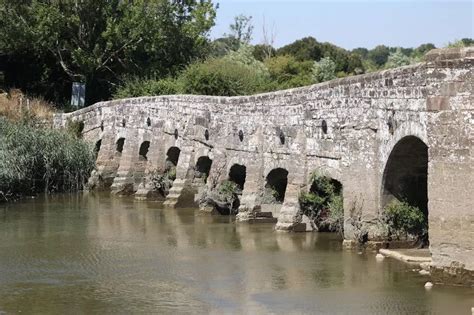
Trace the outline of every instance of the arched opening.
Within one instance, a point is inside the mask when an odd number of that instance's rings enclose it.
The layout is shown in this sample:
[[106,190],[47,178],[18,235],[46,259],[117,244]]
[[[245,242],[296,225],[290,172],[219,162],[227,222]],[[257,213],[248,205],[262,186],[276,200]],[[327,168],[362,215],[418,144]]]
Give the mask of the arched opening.
[[299,202],[302,213],[308,217],[316,226],[318,231],[327,232],[338,232],[342,235],[344,224],[344,220],[343,197],[342,193],[343,188],[340,182],[328,176],[320,175],[316,172],[311,175],[310,188],[308,192],[301,193],[299,197]]
[[[401,139],[394,147],[391,152],[386,164],[383,176],[382,189],[382,208],[386,216],[393,216],[390,221],[394,224],[393,229],[402,229],[408,234],[414,235],[426,245],[428,241],[428,233],[427,229],[428,209],[427,179],[428,175],[428,147],[423,141],[414,136],[408,136]],[[407,221],[407,226],[403,226],[402,221]],[[417,215],[418,210],[421,214]],[[412,222],[408,220],[416,220]]]
[[172,167],[176,167],[178,163],[180,154],[180,149],[176,147],[172,147],[167,150],[166,164],[166,169],[168,169]]
[[101,148],[102,141],[101,139],[99,140],[95,143],[94,151],[96,158],[97,159],[99,152]]
[[280,204],[284,201],[286,189],[288,181],[288,170],[281,168],[276,168],[269,172],[266,178],[266,182],[264,196],[264,200],[268,203],[276,203]]
[[206,156],[202,156],[198,158],[195,169],[195,173],[194,177],[197,178],[202,179],[202,180],[205,184],[209,175],[212,164],[212,160],[208,157]]
[[116,143],[116,151],[120,156],[122,152],[124,147],[125,138],[119,138]]
[[147,155],[149,150],[150,144],[150,142],[148,141],[144,141],[141,145],[139,151],[139,157],[144,160],[147,160]]
[[243,165],[238,164],[234,164],[230,169],[229,174],[229,181],[233,182],[239,186],[240,190],[243,190],[244,188],[246,177],[246,167]]

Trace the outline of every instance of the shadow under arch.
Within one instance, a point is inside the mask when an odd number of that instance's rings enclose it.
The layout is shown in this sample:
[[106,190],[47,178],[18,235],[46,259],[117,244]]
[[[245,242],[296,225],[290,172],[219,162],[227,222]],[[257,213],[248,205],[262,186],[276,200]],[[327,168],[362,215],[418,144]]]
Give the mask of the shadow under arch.
[[246,177],[246,166],[238,164],[233,164],[230,169],[229,172],[228,176],[228,180],[233,182],[237,184],[239,186],[240,190],[243,190],[245,185]]
[[427,181],[428,177],[428,147],[420,138],[413,136],[406,136],[399,140],[392,149],[385,166],[382,181],[382,192],[381,205],[383,209],[392,200],[406,201],[411,205],[418,207],[427,215],[428,207]]
[[171,167],[176,167],[178,163],[180,155],[181,150],[177,147],[173,147],[175,146],[169,148],[166,154],[166,169],[168,169]]
[[197,161],[195,167],[195,171],[194,178],[197,178],[202,179],[202,182],[205,183],[207,182],[207,179],[210,173],[211,168],[212,164],[212,159],[211,159],[207,156],[200,156]]
[[288,176],[289,172],[283,168],[276,168],[271,170],[266,177],[265,192],[266,190],[266,197],[273,198],[275,203],[283,203],[285,196],[287,186],[288,182]]
[[[409,206],[417,207],[423,213],[427,229],[428,225],[428,146],[419,138],[415,136],[405,136],[398,141],[394,146],[387,160],[383,174],[381,192],[381,208],[383,212],[385,207],[394,200],[402,202],[406,202]],[[419,227],[416,233],[420,233],[422,243],[420,244],[423,246],[429,243],[427,231],[423,232],[423,228]]]

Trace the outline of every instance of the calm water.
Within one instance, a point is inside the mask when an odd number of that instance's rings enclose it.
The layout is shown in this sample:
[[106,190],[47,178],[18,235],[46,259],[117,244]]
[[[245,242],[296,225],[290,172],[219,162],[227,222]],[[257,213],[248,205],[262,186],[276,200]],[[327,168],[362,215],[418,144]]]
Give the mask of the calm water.
[[0,206],[0,314],[91,314],[170,313],[215,314],[230,313],[259,314],[264,313],[287,314],[318,313],[345,314],[415,314],[419,313],[470,314],[474,304],[473,289],[435,286],[430,292],[422,286],[427,279],[410,270],[408,266],[389,259],[377,263],[373,253],[362,254],[342,250],[340,241],[335,235],[311,233],[294,234],[274,233],[271,225],[258,225],[234,224],[229,217],[213,217],[199,216],[193,209],[163,210],[156,204],[98,196],[68,195],[44,199],[28,200],[13,204]]

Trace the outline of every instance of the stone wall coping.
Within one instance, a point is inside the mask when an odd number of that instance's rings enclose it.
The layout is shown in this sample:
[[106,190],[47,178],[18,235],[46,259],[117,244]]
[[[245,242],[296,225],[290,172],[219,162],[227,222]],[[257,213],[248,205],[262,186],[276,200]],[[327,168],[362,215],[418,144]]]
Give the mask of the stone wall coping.
[[164,102],[162,101],[196,103],[204,103],[212,105],[228,104],[239,105],[260,103],[277,99],[278,98],[292,97],[310,94],[329,89],[357,84],[364,84],[387,78],[393,78],[401,74],[407,74],[414,73],[424,67],[428,67],[433,63],[440,61],[467,58],[469,59],[474,58],[474,47],[469,47],[465,48],[451,48],[435,49],[427,53],[423,62],[397,68],[381,70],[375,72],[346,77],[302,87],[250,95],[240,96],[216,96],[194,95],[185,94],[171,95],[149,96],[98,102],[88,107],[69,113],[55,114],[59,116],[67,117],[73,115],[81,115],[101,108],[120,105],[131,105]]

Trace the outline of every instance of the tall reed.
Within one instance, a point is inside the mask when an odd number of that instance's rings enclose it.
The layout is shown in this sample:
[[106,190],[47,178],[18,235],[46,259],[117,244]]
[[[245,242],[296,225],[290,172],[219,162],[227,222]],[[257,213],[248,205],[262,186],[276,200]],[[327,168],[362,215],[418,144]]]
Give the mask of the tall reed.
[[26,122],[12,122],[0,116],[0,200],[8,200],[27,195],[34,195],[41,192],[57,192],[74,191],[82,189],[86,183],[95,164],[95,154],[92,146],[63,130],[58,130],[37,128],[33,124]]

